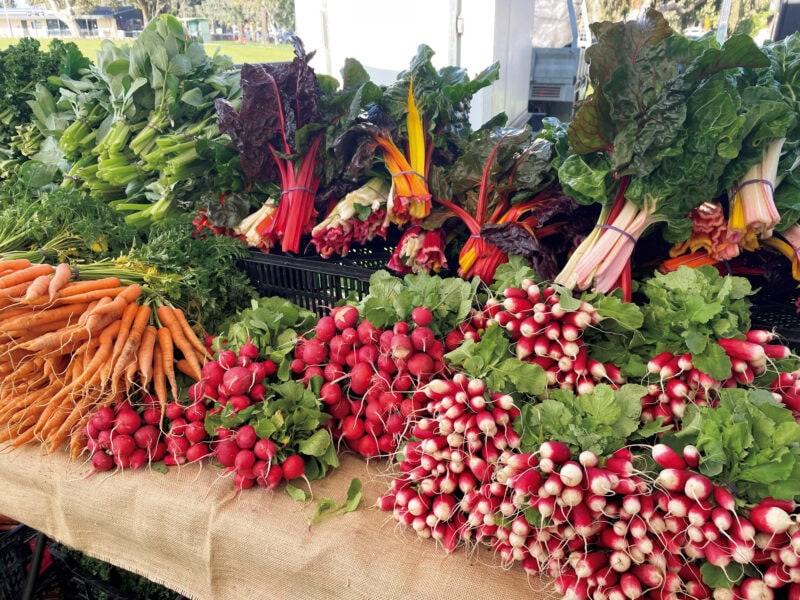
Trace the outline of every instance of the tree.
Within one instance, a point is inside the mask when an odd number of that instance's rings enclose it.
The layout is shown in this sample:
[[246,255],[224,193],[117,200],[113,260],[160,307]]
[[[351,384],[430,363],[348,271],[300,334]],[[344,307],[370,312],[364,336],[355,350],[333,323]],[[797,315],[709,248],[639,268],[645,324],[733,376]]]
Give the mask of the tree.
[[155,17],[167,10],[170,6],[169,0],[135,0],[134,4],[142,13],[142,19],[145,26]]
[[236,26],[240,32],[249,31],[253,38],[256,31],[261,30],[263,41],[267,39],[270,22],[281,29],[294,29],[294,0],[202,0],[198,6],[194,7],[194,14],[208,18],[216,22],[229,26]]
[[70,0],[46,0],[46,4],[49,9],[54,12],[57,18],[64,22],[68,29],[71,37],[78,38],[82,37],[81,32],[76,20],[76,10],[80,13],[90,12],[98,3],[89,1],[79,0],[74,1]]
[[[707,31],[718,29],[722,0],[656,0],[646,4],[659,10],[675,30],[682,31],[689,27],[699,27]],[[751,34],[764,24],[771,4],[770,0],[732,0],[728,29],[729,34],[735,31]],[[638,16],[644,3],[640,0],[588,0],[587,5],[590,21],[615,21]]]

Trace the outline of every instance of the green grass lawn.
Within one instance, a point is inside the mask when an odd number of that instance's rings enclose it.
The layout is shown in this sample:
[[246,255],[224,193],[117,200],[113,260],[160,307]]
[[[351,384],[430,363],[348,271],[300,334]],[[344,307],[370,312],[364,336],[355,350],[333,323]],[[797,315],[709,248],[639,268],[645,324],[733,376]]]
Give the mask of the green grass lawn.
[[[290,45],[279,45],[263,44],[252,42],[244,44],[238,42],[214,41],[205,44],[206,51],[211,55],[219,48],[220,53],[231,57],[234,63],[275,62],[292,60],[293,50]],[[96,56],[96,52],[101,43],[101,39],[93,38],[73,40],[85,55],[94,60]],[[17,42],[17,38],[6,38],[0,37],[0,51]],[[49,39],[40,39],[41,47],[46,48],[49,43]],[[117,41],[118,45],[125,41]]]

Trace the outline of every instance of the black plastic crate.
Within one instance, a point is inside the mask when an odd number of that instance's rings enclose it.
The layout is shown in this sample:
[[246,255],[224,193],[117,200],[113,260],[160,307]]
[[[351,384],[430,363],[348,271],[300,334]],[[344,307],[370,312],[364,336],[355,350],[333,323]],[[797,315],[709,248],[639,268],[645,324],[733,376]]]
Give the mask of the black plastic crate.
[[239,262],[261,296],[281,296],[322,316],[332,307],[341,301],[350,298],[362,299],[368,293],[370,276],[376,271],[385,268],[391,257],[391,247],[385,242],[352,249],[347,256],[325,259],[318,256],[300,257],[251,251],[250,257]]
[[[58,568],[60,588],[65,599],[78,600],[187,600],[184,596],[110,564],[105,564],[105,575],[90,572],[84,565],[79,553],[52,543],[50,548],[54,563]],[[138,586],[131,588],[132,579],[141,582]],[[93,563],[104,564],[93,559],[87,559]]]
[[[0,536],[0,600],[18,600],[22,598],[29,573],[33,552],[34,539],[38,531],[24,525],[20,525]],[[34,590],[34,598],[38,597],[38,593],[51,585],[55,579],[55,571],[50,554],[46,551],[41,563]]]
[[774,301],[761,301],[757,299],[751,308],[751,321],[754,328],[773,330],[782,337],[785,343],[796,352],[800,349],[800,316],[793,301],[778,302]]

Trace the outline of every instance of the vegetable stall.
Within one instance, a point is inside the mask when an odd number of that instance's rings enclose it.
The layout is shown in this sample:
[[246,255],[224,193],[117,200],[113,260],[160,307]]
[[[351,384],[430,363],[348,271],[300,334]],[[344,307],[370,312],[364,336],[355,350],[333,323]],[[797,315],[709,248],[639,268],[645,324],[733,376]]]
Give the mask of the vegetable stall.
[[[569,124],[546,118],[542,131],[508,127],[502,113],[474,130],[468,118],[471,97],[495,80],[500,64],[471,77],[458,67],[434,68],[424,44],[392,85],[375,85],[357,59],[346,60],[340,81],[315,74],[300,39],[292,63],[233,65],[222,56],[211,57],[171,16],[157,18],[129,45],[106,42],[93,63],[68,44],[16,49],[37,65],[32,82],[9,81],[32,110],[2,113],[0,174],[0,481],[7,483],[0,510],[99,556],[145,574],[193,597],[238,597],[259,592],[310,597],[445,597],[450,580],[469,596],[556,593],[565,598],[800,598],[800,364],[790,318],[797,313],[800,115],[797,95],[800,36],[758,46],[748,36],[691,40],[674,32],[653,9],[642,21],[593,25],[594,45],[587,51],[592,92]],[[261,279],[252,264],[272,266],[280,294],[260,295],[276,281]]]

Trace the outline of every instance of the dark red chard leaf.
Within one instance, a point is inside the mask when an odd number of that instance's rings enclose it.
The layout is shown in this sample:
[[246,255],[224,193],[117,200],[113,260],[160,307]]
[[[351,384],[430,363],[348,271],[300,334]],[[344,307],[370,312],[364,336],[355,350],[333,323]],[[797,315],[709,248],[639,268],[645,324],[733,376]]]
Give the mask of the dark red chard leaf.
[[653,9],[649,9],[644,19],[636,21],[595,23],[590,26],[594,37],[600,42],[588,48],[586,52],[586,60],[590,63],[589,76],[594,87],[598,88],[609,81],[618,67],[635,63],[648,48],[657,44],[672,34],[672,29],[662,14]]
[[241,70],[242,101],[238,113],[228,101],[219,99],[214,102],[218,112],[220,131],[228,134],[239,153],[243,171],[251,182],[277,180],[279,172],[273,154],[273,150],[284,157],[297,151],[296,136],[298,129],[316,120],[319,115],[317,104],[317,81],[313,70],[307,63],[308,58],[299,39],[295,38],[295,58],[289,63],[244,64]]

